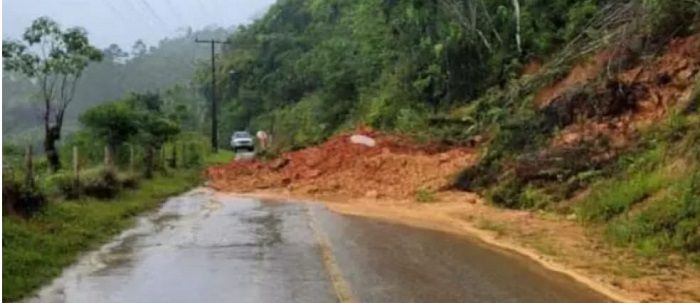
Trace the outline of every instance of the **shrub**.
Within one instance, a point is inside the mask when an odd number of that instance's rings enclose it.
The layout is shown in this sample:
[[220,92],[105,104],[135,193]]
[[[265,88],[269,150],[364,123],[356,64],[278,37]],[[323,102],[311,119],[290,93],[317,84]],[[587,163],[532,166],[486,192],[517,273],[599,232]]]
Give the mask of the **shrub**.
[[23,185],[19,182],[11,179],[4,179],[3,182],[2,197],[3,211],[3,215],[15,213],[25,217],[31,216],[42,209],[47,204],[47,200],[42,192],[36,189],[29,188]]
[[21,147],[17,145],[10,142],[3,142],[2,146],[3,164],[4,165],[20,166],[24,158],[25,152]]
[[406,133],[415,133],[421,131],[425,131],[427,127],[427,122],[425,118],[428,114],[426,110],[420,110],[412,108],[401,108],[398,112],[396,119],[396,129],[401,132]]
[[626,211],[635,204],[642,201],[663,188],[673,183],[677,176],[669,172],[669,168],[663,166],[668,152],[667,147],[663,145],[652,145],[645,151],[630,154],[619,159],[617,169],[624,171],[618,177],[596,183],[592,187],[591,193],[586,197],[577,210],[579,217],[586,221],[607,221]]
[[100,199],[109,199],[116,196],[120,189],[121,185],[116,173],[112,170],[99,168],[100,169],[94,169],[86,172],[81,179],[81,189],[84,194],[88,196]]
[[675,141],[682,139],[687,133],[689,129],[689,122],[687,116],[680,113],[674,110],[668,117],[666,121],[660,129],[660,131],[662,138],[667,138],[668,140]]
[[81,172],[79,180],[77,184],[72,172],[66,171],[61,171],[57,173],[46,176],[40,184],[40,188],[50,196],[59,196],[68,199],[76,199],[83,195],[105,199],[114,197],[122,188],[129,189],[134,189],[138,187],[139,178],[138,175],[130,173],[119,173],[101,168],[95,168],[86,170]]
[[624,212],[630,209],[631,206],[644,200],[671,182],[671,180],[660,171],[656,171],[651,173],[637,173],[627,177],[603,182],[595,185],[591,193],[584,201],[578,210],[579,215],[583,220],[590,221],[607,221]]
[[542,190],[528,184],[521,193],[519,201],[520,207],[525,208],[529,208],[542,209],[553,203],[553,200],[551,196],[547,194]]
[[59,195],[64,197],[68,199],[72,199],[77,198],[80,194],[80,186],[75,181],[75,179],[72,173],[65,171],[61,171],[54,174],[51,174],[45,177],[41,183],[41,187],[47,194],[51,196],[55,196]]
[[200,144],[192,143],[187,143],[185,146],[186,152],[184,152],[182,156],[183,158],[183,163],[184,167],[188,168],[200,166],[203,162],[203,149]]
[[138,188],[139,180],[140,182],[139,177],[137,174],[131,173],[118,173],[117,176],[118,182],[121,187],[125,189],[134,189]]
[[676,183],[668,189],[666,193],[650,202],[649,206],[631,217],[620,218],[611,222],[606,231],[607,236],[615,243],[619,245],[633,244],[642,255],[654,255],[660,251],[674,249],[685,252],[696,253],[700,252],[700,173],[696,173],[686,181]]
[[492,202],[497,205],[509,208],[522,208],[521,199],[521,193],[523,190],[523,185],[516,178],[512,178],[512,177],[507,179],[500,182],[495,186],[487,192],[487,195]]

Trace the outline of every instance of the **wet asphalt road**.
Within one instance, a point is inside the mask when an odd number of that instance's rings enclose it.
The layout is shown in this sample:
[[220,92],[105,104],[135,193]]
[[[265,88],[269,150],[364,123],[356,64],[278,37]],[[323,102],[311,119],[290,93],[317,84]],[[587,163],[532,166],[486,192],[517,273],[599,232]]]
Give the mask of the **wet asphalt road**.
[[318,302],[608,302],[604,298],[567,278],[547,271],[520,257],[488,248],[471,240],[439,233],[337,214],[327,211],[321,204],[266,201],[215,194],[207,190],[197,190],[168,201],[158,213],[140,219],[137,227],[122,234],[113,242],[86,256],[28,302]]

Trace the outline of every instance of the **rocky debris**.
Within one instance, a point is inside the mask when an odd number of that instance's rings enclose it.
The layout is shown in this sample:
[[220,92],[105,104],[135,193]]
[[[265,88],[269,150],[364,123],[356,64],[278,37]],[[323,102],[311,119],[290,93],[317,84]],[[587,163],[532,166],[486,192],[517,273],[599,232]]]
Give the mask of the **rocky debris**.
[[[322,144],[283,154],[279,159],[267,162],[258,159],[245,162],[234,162],[209,168],[206,173],[210,179],[212,187],[222,190],[248,192],[263,188],[285,188],[293,192],[303,194],[334,194],[352,197],[367,197],[411,198],[417,188],[443,188],[451,183],[450,177],[471,164],[477,158],[473,148],[436,145],[419,145],[404,137],[389,135],[366,128],[361,128],[350,134],[343,134],[332,138]],[[361,142],[374,142],[373,149],[362,143],[358,144],[353,141],[352,137],[361,138]]]
[[374,147],[376,145],[376,141],[370,137],[363,135],[352,135],[350,138],[351,143],[360,144],[370,147]]

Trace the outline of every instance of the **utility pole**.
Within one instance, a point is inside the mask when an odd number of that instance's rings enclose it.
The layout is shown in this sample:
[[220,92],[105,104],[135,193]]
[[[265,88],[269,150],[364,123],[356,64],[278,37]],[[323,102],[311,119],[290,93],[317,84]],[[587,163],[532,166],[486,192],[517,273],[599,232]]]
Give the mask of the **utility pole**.
[[213,39],[207,40],[201,40],[197,38],[195,40],[196,43],[206,43],[210,44],[211,48],[211,70],[212,74],[211,91],[211,111],[212,117],[211,140],[212,148],[215,153],[218,152],[218,122],[217,118],[218,110],[216,95],[216,89],[215,66],[215,44],[230,44],[226,41],[217,40]]

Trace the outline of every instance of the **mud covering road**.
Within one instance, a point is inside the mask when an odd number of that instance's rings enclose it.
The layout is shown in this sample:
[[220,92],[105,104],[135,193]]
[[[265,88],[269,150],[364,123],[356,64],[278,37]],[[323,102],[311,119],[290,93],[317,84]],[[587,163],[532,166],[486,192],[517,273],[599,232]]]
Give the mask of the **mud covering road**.
[[463,302],[608,302],[605,298],[561,275],[548,272],[521,257],[488,248],[474,241],[445,234],[332,213],[319,203],[265,201],[220,194],[202,188],[167,201],[159,212],[140,219],[137,226],[96,251],[89,253],[28,302]]

